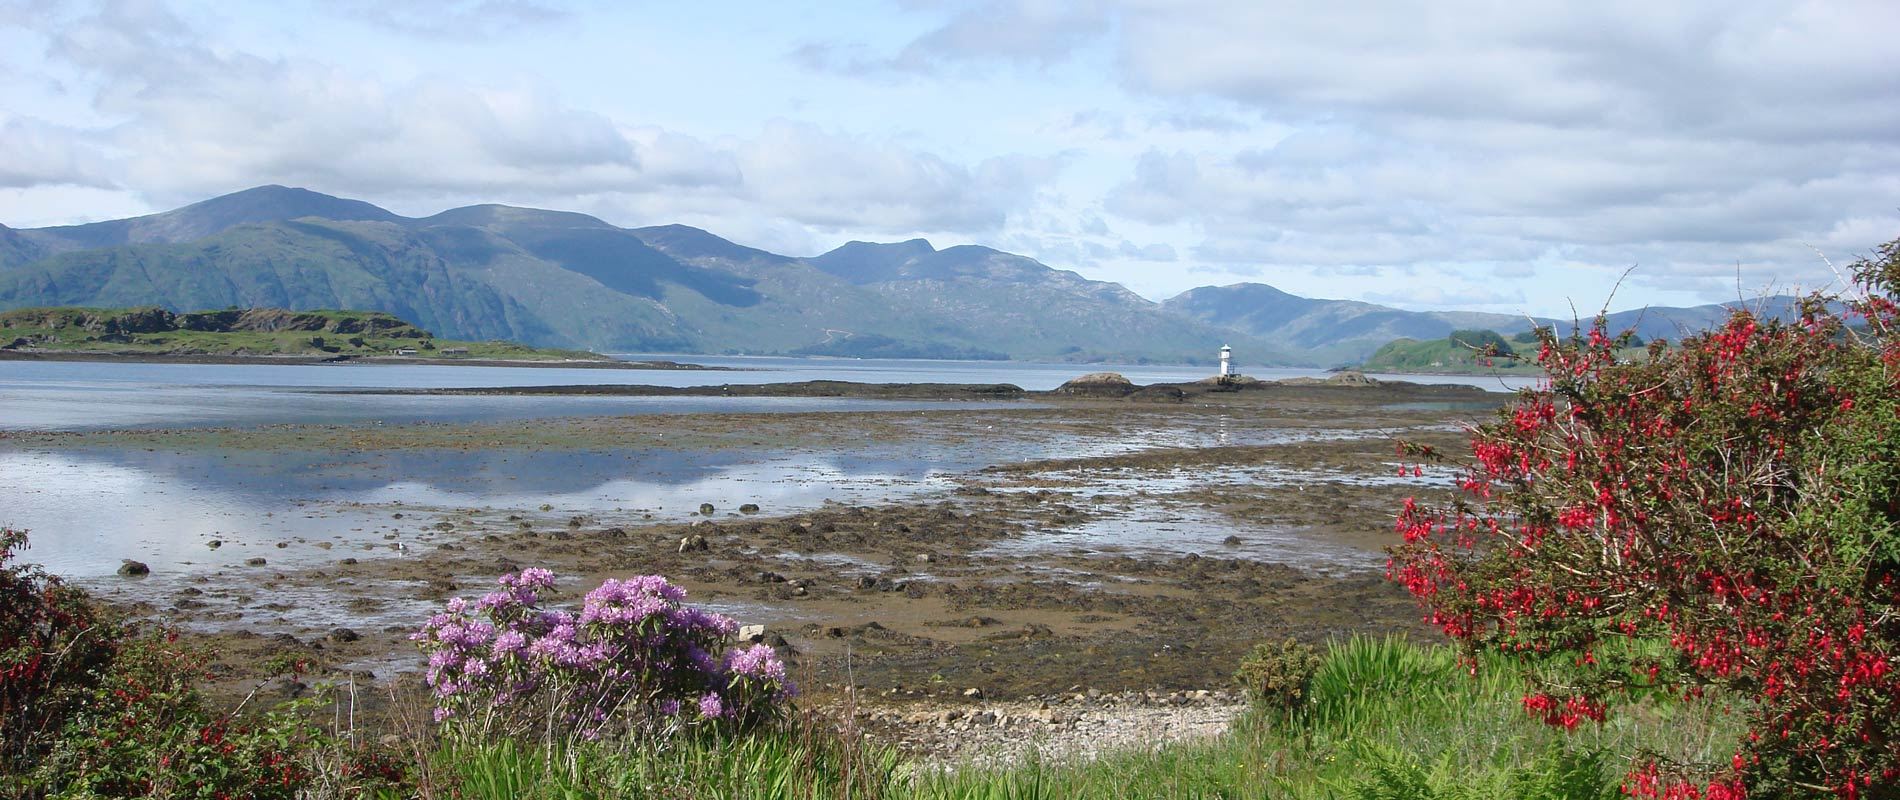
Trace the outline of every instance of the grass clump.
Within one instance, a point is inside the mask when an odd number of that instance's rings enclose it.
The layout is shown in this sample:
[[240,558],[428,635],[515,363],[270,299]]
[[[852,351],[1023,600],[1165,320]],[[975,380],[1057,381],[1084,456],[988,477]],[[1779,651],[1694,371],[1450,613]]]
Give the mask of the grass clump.
[[[1622,708],[1606,723],[1565,732],[1525,713],[1515,675],[1496,663],[1462,664],[1451,647],[1420,645],[1399,637],[1356,637],[1327,646],[1304,685],[1304,701],[1289,706],[1286,693],[1267,695],[1228,734],[1210,741],[1111,755],[1086,763],[1055,764],[1034,760],[1000,770],[964,769],[923,776],[901,796],[949,800],[1170,797],[1251,800],[1312,799],[1605,800],[1619,796],[1619,785],[1632,755],[1650,752],[1685,761],[1716,757],[1739,723],[1715,697],[1694,705],[1646,704]],[[1277,677],[1299,674],[1308,660],[1283,642],[1258,649],[1248,661]],[[1263,670],[1242,668],[1240,677],[1259,676]],[[1300,685],[1288,678],[1275,685]]]

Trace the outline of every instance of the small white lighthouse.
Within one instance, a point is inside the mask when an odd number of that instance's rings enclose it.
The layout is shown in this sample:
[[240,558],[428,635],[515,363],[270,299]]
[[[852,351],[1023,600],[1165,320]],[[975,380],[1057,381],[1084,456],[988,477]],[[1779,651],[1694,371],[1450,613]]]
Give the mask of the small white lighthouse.
[[1232,376],[1231,359],[1232,350],[1231,346],[1225,345],[1220,349],[1220,358],[1219,377],[1224,380]]

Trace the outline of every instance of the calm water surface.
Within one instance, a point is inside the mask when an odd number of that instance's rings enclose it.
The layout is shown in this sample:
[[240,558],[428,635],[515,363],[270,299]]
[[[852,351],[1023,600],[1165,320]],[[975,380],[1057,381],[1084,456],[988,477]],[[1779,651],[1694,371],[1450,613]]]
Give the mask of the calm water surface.
[[[940,404],[820,398],[493,397],[342,395],[329,393],[339,389],[421,389],[583,384],[686,386],[769,383],[820,379],[888,383],[1012,383],[1028,390],[1047,390],[1088,371],[1116,371],[1138,384],[1190,381],[1209,376],[1210,367],[1135,365],[1090,365],[996,362],[666,356],[733,370],[627,370],[366,364],[324,365],[219,365],[76,362],[0,362],[0,430],[77,430],[136,427],[235,426],[283,423],[317,423],[514,420],[551,417],[656,413],[698,413],[930,408]],[[1386,379],[1475,385],[1496,392],[1530,385],[1533,379],[1450,376],[1374,376]],[[1245,371],[1262,379],[1325,376],[1318,370],[1264,368]]]
[[[1242,441],[1220,430],[1151,430],[1082,440],[981,442],[918,451],[913,444],[871,446],[847,452],[560,451],[242,452],[148,450],[141,447],[7,448],[0,444],[0,523],[34,532],[28,559],[81,579],[109,575],[124,557],[149,562],[157,570],[194,572],[226,568],[260,555],[277,564],[315,563],[347,555],[399,557],[407,546],[449,536],[434,527],[441,521],[525,515],[532,525],[560,525],[572,514],[620,518],[683,518],[704,501],[728,509],[753,501],[775,514],[814,508],[829,500],[864,504],[944,489],[954,473],[1005,461]],[[1033,390],[1048,389],[1087,371],[1117,371],[1138,383],[1197,380],[1209,374],[1209,367],[666,356],[735,371],[625,370],[394,365],[203,365],[78,362],[0,362],[0,432],[334,423],[473,422],[595,415],[861,411],[985,407],[982,403],[884,401],[835,398],[506,397],[331,394],[335,389],[492,387],[561,384],[711,385],[832,379],[871,382],[1011,383]],[[1477,383],[1491,389],[1515,388],[1496,379],[1406,378],[1423,382]],[[1255,369],[1256,378],[1323,376],[1319,371]],[[1253,430],[1233,435],[1263,442],[1279,434]],[[1102,531],[1087,539],[1122,538],[1127,532]]]

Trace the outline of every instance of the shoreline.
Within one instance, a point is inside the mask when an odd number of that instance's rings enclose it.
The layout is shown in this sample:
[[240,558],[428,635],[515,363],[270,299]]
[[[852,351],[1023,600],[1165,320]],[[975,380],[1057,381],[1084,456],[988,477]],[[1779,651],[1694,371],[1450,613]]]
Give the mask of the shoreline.
[[899,400],[965,399],[970,400],[1092,400],[1175,403],[1247,395],[1304,399],[1330,397],[1358,399],[1392,396],[1402,399],[1481,399],[1492,392],[1467,384],[1423,384],[1401,381],[1362,383],[1342,383],[1302,378],[1290,379],[1224,385],[1209,381],[1116,386],[1069,385],[1049,390],[1032,390],[1008,383],[869,383],[849,381],[821,380],[750,384],[720,384],[678,387],[640,384],[577,384],[530,386],[391,389],[387,388],[339,389],[331,393],[350,395],[442,396],[784,397],[832,397]]

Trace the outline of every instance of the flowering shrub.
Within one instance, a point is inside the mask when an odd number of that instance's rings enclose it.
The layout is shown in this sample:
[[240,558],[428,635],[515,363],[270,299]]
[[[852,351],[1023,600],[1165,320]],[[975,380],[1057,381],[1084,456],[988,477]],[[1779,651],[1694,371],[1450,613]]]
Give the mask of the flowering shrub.
[[204,664],[171,635],[145,632],[107,619],[85,594],[35,566],[12,563],[25,541],[25,533],[0,529],[0,796],[234,798],[293,798],[308,782],[311,748],[320,742],[317,730],[288,713],[273,713],[248,721],[211,711],[194,684]]
[[167,797],[209,800],[297,798],[312,777],[310,754],[322,732],[292,711],[278,711],[245,721],[211,711],[193,683],[203,669],[202,659],[165,635],[125,639],[110,669],[66,721],[62,734],[34,771],[37,783],[63,797]]
[[57,738],[64,721],[96,680],[96,671],[110,662],[116,652],[117,630],[101,619],[83,593],[33,565],[14,564],[16,553],[26,545],[26,532],[0,528],[0,776],[31,767]]
[[1472,434],[1474,457],[1455,500],[1435,506],[1408,500],[1396,521],[1404,543],[1393,547],[1389,574],[1420,599],[1433,623],[1470,648],[1516,655],[1532,682],[1523,707],[1536,718],[1565,728],[1606,717],[1612,698],[1637,693],[1693,698],[1716,686],[1747,705],[1751,731],[1726,764],[1689,766],[1639,762],[1624,783],[1626,795],[1650,798],[1729,798],[1778,796],[1900,797],[1900,326],[1900,239],[1854,268],[1864,294],[1844,304],[1810,297],[1795,322],[1765,321],[1738,311],[1719,329],[1668,349],[1654,342],[1642,363],[1616,363],[1615,344],[1600,320],[1586,335],[1559,342],[1545,332],[1538,360],[1551,376],[1547,387],[1529,391]]
[[555,586],[552,572],[533,567],[500,577],[500,588],[473,602],[455,597],[412,638],[428,656],[426,679],[436,699],[436,720],[471,733],[517,735],[538,731],[546,737],[577,735],[588,740],[624,731],[652,732],[670,726],[704,724],[743,729],[777,717],[793,693],[782,661],[769,645],[725,649],[737,626],[731,618],[681,604],[686,592],[657,575],[607,581],[587,594],[579,614],[540,608],[540,595]]

